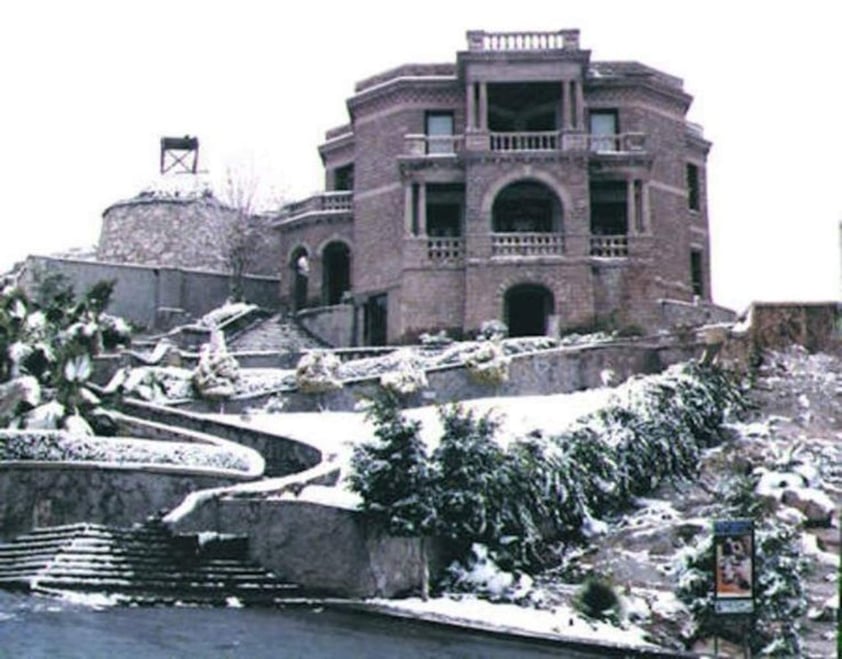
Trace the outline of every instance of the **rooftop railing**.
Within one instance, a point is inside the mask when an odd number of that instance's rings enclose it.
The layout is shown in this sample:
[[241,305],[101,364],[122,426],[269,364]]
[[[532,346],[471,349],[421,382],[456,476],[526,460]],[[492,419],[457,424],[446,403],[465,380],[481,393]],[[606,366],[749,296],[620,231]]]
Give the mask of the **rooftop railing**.
[[579,50],[579,30],[561,30],[556,32],[499,32],[469,31],[467,35],[469,51],[478,52],[544,51],[549,50]]

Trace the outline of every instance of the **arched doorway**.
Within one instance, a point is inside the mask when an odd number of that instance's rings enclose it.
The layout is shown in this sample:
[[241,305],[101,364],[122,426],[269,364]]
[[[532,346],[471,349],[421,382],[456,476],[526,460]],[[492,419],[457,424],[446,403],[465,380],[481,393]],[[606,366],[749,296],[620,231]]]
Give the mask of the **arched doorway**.
[[322,297],[324,305],[335,305],[340,303],[345,292],[350,291],[350,249],[344,242],[335,241],[328,244],[322,252]]
[[294,311],[301,310],[307,306],[308,287],[310,267],[308,251],[302,246],[295,249],[292,254],[289,265],[291,273],[291,284],[290,297],[292,301],[292,307]]
[[545,335],[547,331],[549,316],[554,312],[554,301],[552,293],[544,286],[532,284],[521,284],[512,287],[506,291],[504,302],[504,316],[511,337]]
[[496,233],[558,233],[562,232],[563,218],[562,205],[555,193],[543,183],[531,179],[512,183],[503,188],[496,196],[492,208],[492,230]]

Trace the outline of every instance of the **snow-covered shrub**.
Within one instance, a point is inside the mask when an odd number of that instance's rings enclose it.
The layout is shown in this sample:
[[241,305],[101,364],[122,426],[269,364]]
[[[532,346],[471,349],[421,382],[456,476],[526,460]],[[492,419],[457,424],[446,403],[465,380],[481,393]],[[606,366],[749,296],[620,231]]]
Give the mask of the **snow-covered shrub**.
[[426,389],[428,385],[426,374],[420,361],[412,359],[411,354],[401,351],[396,369],[380,375],[380,385],[398,396],[405,397]]
[[236,384],[239,378],[239,366],[235,358],[228,352],[224,337],[220,330],[212,328],[209,343],[202,345],[197,366],[192,377],[193,385],[200,396],[213,399],[228,398],[234,395]]
[[432,457],[435,468],[433,488],[438,516],[437,534],[449,540],[458,554],[477,542],[496,542],[501,533],[500,502],[505,496],[505,481],[501,469],[505,455],[493,439],[498,425],[488,414],[477,418],[472,411],[453,405],[439,410],[444,432]]
[[510,358],[506,355],[500,342],[493,340],[481,343],[472,351],[463,356],[464,364],[473,380],[481,384],[496,387],[506,382],[509,377]]
[[526,574],[515,574],[500,568],[495,561],[492,553],[484,544],[476,543],[471,546],[469,557],[463,562],[455,562],[448,566],[445,577],[447,589],[456,592],[470,592],[497,602],[521,602],[526,599],[532,589],[533,580]]
[[443,348],[454,343],[453,339],[448,336],[445,330],[441,330],[434,334],[426,333],[422,333],[419,338],[419,341],[422,346],[426,348],[435,349]]
[[382,524],[389,533],[400,536],[425,536],[435,525],[435,508],[432,500],[430,467],[425,445],[419,434],[420,422],[407,420],[401,413],[398,398],[385,389],[372,399],[369,414],[375,424],[375,439],[355,446],[351,463],[352,469],[349,479],[351,489],[362,497],[364,512]]
[[503,322],[497,319],[493,320],[483,321],[477,334],[477,340],[491,340],[498,341],[508,337],[508,326]]
[[319,394],[342,388],[342,382],[338,375],[341,363],[334,353],[327,351],[314,350],[303,354],[296,367],[296,384],[299,390],[304,393]]
[[[772,516],[763,516],[762,503],[753,496],[754,484],[752,478],[738,477],[727,484],[721,493],[722,504],[719,514],[723,516],[755,516],[755,622],[749,633],[749,643],[753,652],[769,656],[791,657],[800,656],[799,621],[808,608],[801,579],[807,564],[802,556],[800,537],[796,530]],[[700,538],[694,546],[684,553],[679,578],[678,595],[691,611],[693,623],[688,635],[690,641],[711,636],[727,634],[714,611],[714,562],[715,558],[712,536],[708,534]],[[733,636],[735,642],[741,640]]]
[[140,367],[129,369],[123,369],[117,372],[105,388],[105,392],[109,394],[119,392],[120,394],[134,397],[153,402],[167,403],[176,400],[186,400],[194,397],[193,380],[193,372],[187,369],[175,367]]

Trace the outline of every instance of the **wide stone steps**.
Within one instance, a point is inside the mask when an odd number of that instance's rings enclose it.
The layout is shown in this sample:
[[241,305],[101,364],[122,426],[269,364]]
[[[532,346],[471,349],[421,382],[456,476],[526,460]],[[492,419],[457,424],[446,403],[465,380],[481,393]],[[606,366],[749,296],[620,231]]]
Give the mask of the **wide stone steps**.
[[281,314],[277,314],[249,328],[229,341],[229,348],[234,351],[241,352],[262,351],[285,352],[299,352],[303,350],[328,347],[300,328],[294,320]]
[[198,604],[224,604],[234,598],[241,604],[267,604],[301,595],[298,586],[279,581],[273,574],[248,561],[247,538],[238,536],[174,536],[161,524],[152,523],[131,529],[115,528],[91,524],[81,524],[35,530],[7,544],[0,544],[0,588],[56,594],[66,592],[106,594],[126,603],[153,604],[191,603]]

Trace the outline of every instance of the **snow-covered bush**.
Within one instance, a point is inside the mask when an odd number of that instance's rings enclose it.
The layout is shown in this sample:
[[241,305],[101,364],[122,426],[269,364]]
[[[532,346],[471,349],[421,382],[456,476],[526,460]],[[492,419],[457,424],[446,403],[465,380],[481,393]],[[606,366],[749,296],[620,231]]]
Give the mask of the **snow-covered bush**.
[[411,354],[401,351],[396,369],[380,375],[380,386],[399,396],[405,397],[426,389],[428,385],[426,374],[420,361],[412,358]]
[[108,393],[118,392],[123,395],[130,396],[153,402],[166,403],[176,400],[184,400],[193,398],[194,394],[193,381],[193,372],[187,369],[175,367],[141,367],[129,369],[122,369],[115,374],[104,390]]
[[455,562],[448,566],[445,579],[448,590],[458,592],[470,592],[497,602],[522,602],[529,594],[533,585],[532,579],[527,574],[517,574],[501,569],[495,561],[491,551],[484,544],[476,543],[470,547],[470,554],[464,562]]
[[342,382],[338,376],[341,363],[336,355],[328,351],[313,350],[304,354],[299,361],[296,368],[296,384],[299,390],[304,393],[319,394],[342,388]]
[[[70,286],[46,277],[43,288],[36,291],[36,301],[30,300],[23,291],[7,285],[0,293],[0,384],[25,376],[35,378],[39,385],[39,400],[27,400],[24,406],[17,405],[13,413],[0,415],[0,425],[25,425],[23,415],[43,401],[55,399],[62,408],[66,416],[89,416],[101,403],[87,386],[92,373],[92,358],[106,347],[111,348],[129,341],[128,327],[122,320],[104,313],[115,283],[104,281],[93,285],[78,302]],[[36,414],[34,423],[52,423],[50,416]],[[56,427],[62,427],[62,419],[55,419]],[[8,407],[0,402],[0,409]]]
[[585,616],[593,619],[618,621],[621,616],[621,601],[611,584],[604,580],[594,577],[590,577],[581,585],[573,600],[574,607]]
[[432,457],[435,469],[432,487],[438,512],[437,534],[448,539],[457,553],[462,553],[475,542],[495,543],[502,533],[499,504],[505,493],[505,478],[501,469],[505,455],[493,439],[498,423],[487,415],[477,418],[472,411],[453,405],[439,410],[444,432]]
[[494,320],[483,321],[477,334],[477,340],[489,340],[500,341],[508,336],[508,326],[502,321],[494,319]]
[[258,308],[256,305],[240,302],[233,302],[229,301],[220,307],[212,310],[200,318],[197,322],[198,325],[209,328],[216,328],[233,318],[249,312]]
[[220,330],[212,328],[209,343],[203,344],[200,350],[198,363],[192,377],[193,385],[200,396],[213,399],[228,398],[234,395],[236,384],[239,378],[239,366],[235,358],[228,352],[224,337]]
[[[802,557],[800,538],[796,530],[772,516],[764,516],[762,504],[753,494],[755,484],[753,479],[740,476],[728,482],[721,493],[719,516],[755,517],[755,623],[749,631],[749,643],[753,652],[769,656],[791,657],[800,656],[799,619],[808,610],[801,578],[807,565]],[[683,563],[679,565],[680,573],[678,596],[690,609],[693,619],[692,627],[688,631],[688,641],[711,636],[727,634],[714,612],[714,551],[712,536],[708,533],[683,555]],[[733,636],[734,641],[742,640]]]
[[481,342],[475,349],[464,356],[464,364],[471,378],[481,384],[496,387],[506,382],[509,377],[510,358],[506,355],[500,342],[495,340]]

